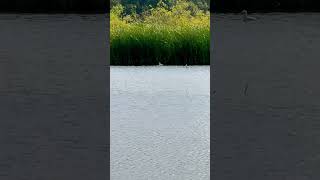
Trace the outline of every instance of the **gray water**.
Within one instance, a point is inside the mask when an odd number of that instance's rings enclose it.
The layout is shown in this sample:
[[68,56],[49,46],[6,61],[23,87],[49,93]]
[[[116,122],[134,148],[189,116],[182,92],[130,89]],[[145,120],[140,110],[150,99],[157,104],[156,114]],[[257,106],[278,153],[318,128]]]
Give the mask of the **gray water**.
[[30,14],[18,15],[13,14],[9,15],[1,14],[0,19],[0,149],[0,180],[46,180],[50,179],[71,180],[106,179],[108,167],[107,134],[107,103],[106,92],[107,86],[106,55],[106,20],[104,15],[34,15]]
[[[241,15],[223,14],[212,15],[214,44],[212,61],[214,78],[211,86],[216,92],[213,98],[212,117],[212,135],[215,139],[212,145],[214,155],[212,167],[214,171],[213,178],[217,179],[240,180],[256,179],[263,180],[307,180],[316,180],[320,178],[319,168],[320,164],[320,86],[319,81],[320,73],[319,69],[320,65],[320,14],[312,13],[285,14],[280,13],[273,13],[269,14],[253,14],[259,21],[245,23],[241,21]],[[247,96],[243,93],[247,83]]]
[[166,66],[132,67],[122,67],[112,66],[110,75],[111,97],[110,105],[111,109],[111,180],[184,180],[209,180],[210,144],[209,122],[210,112],[210,73],[209,66],[198,66],[184,67]]

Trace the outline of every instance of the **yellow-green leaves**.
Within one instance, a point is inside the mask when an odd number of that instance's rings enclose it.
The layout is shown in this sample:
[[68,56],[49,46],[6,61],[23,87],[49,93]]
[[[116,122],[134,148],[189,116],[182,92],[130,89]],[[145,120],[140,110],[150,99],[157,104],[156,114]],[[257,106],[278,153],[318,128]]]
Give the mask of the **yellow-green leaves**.
[[158,64],[160,60],[162,64],[209,64],[210,24],[210,16],[208,12],[204,12],[198,9],[195,5],[184,0],[177,0],[175,5],[170,9],[163,3],[159,2],[158,6],[145,12],[140,15],[135,14],[123,15],[124,8],[119,4],[111,9],[111,25],[110,29],[111,33],[111,64],[118,65],[139,65]]

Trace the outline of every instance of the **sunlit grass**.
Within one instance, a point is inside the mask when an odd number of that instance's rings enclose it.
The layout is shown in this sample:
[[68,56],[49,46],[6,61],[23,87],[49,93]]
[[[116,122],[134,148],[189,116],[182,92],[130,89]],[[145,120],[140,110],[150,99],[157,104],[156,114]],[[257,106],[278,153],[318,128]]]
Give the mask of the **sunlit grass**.
[[159,63],[170,65],[204,65],[209,64],[210,28],[209,13],[201,11],[191,4],[181,0],[172,8],[168,8],[164,5],[160,4],[155,8],[141,15],[134,14],[125,16],[121,15],[123,8],[119,6],[114,7],[111,11],[111,35],[110,39],[111,43],[111,65],[155,65]]

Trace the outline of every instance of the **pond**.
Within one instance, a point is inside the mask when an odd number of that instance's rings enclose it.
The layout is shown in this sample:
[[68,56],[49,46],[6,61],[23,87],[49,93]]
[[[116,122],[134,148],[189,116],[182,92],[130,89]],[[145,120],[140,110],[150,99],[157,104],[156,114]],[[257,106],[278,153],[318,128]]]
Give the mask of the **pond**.
[[146,179],[159,180],[182,180],[190,179],[209,180],[210,144],[209,122],[210,112],[210,66],[151,66],[127,67],[111,66],[110,80],[111,94],[111,145],[111,179],[116,180],[142,180]]
[[240,15],[230,14],[212,14],[214,35],[214,80],[211,87],[216,91],[212,113],[213,117],[213,137],[218,140],[213,144],[215,158],[213,159],[215,172],[212,176],[216,179],[257,179],[261,180],[306,179],[319,179],[320,123],[319,119],[320,113],[320,85],[318,81],[320,74],[319,48],[320,44],[320,13],[270,13],[266,14],[251,14],[258,21],[243,22]]
[[66,15],[62,14],[50,15],[18,14],[0,14],[0,113],[1,117],[0,126],[0,179],[48,179],[71,180],[106,179],[107,158],[106,143],[108,138],[106,134],[106,108],[107,104],[106,95],[107,81],[106,62],[107,54],[105,50],[106,44],[105,35],[106,20],[104,15]]

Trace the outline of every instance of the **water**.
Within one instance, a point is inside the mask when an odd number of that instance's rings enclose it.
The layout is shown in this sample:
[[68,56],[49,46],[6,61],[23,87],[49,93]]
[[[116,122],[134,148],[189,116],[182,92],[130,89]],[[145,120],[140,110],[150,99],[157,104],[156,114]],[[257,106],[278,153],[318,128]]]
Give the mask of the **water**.
[[209,180],[210,145],[209,121],[210,111],[210,88],[209,77],[210,73],[209,66],[194,66],[184,67],[166,66],[132,67],[121,67],[113,66],[111,69],[111,105],[111,179],[114,180],[186,180]]
[[0,120],[0,179],[14,179],[27,180],[48,179],[71,180],[106,179],[108,163],[107,159],[108,155],[107,148],[106,108],[107,104],[106,95],[107,80],[106,75],[106,41],[105,36],[106,21],[104,15],[34,15],[30,14],[20,15],[10,14],[12,15],[0,14],[0,21]]
[[[211,175],[216,179],[239,179],[280,180],[287,179],[314,180],[319,179],[320,151],[320,85],[318,81],[320,74],[319,48],[320,44],[320,14],[314,13],[302,13],[294,14],[272,13],[270,14],[251,14],[260,20],[247,23],[241,22],[241,16],[229,14],[218,14],[212,16],[214,33],[213,67],[214,79],[212,87],[217,92],[213,98],[214,105],[212,110],[213,124],[213,136],[216,140],[212,145],[215,156],[213,160],[215,174]],[[244,95],[244,87],[248,84],[247,96]]]

